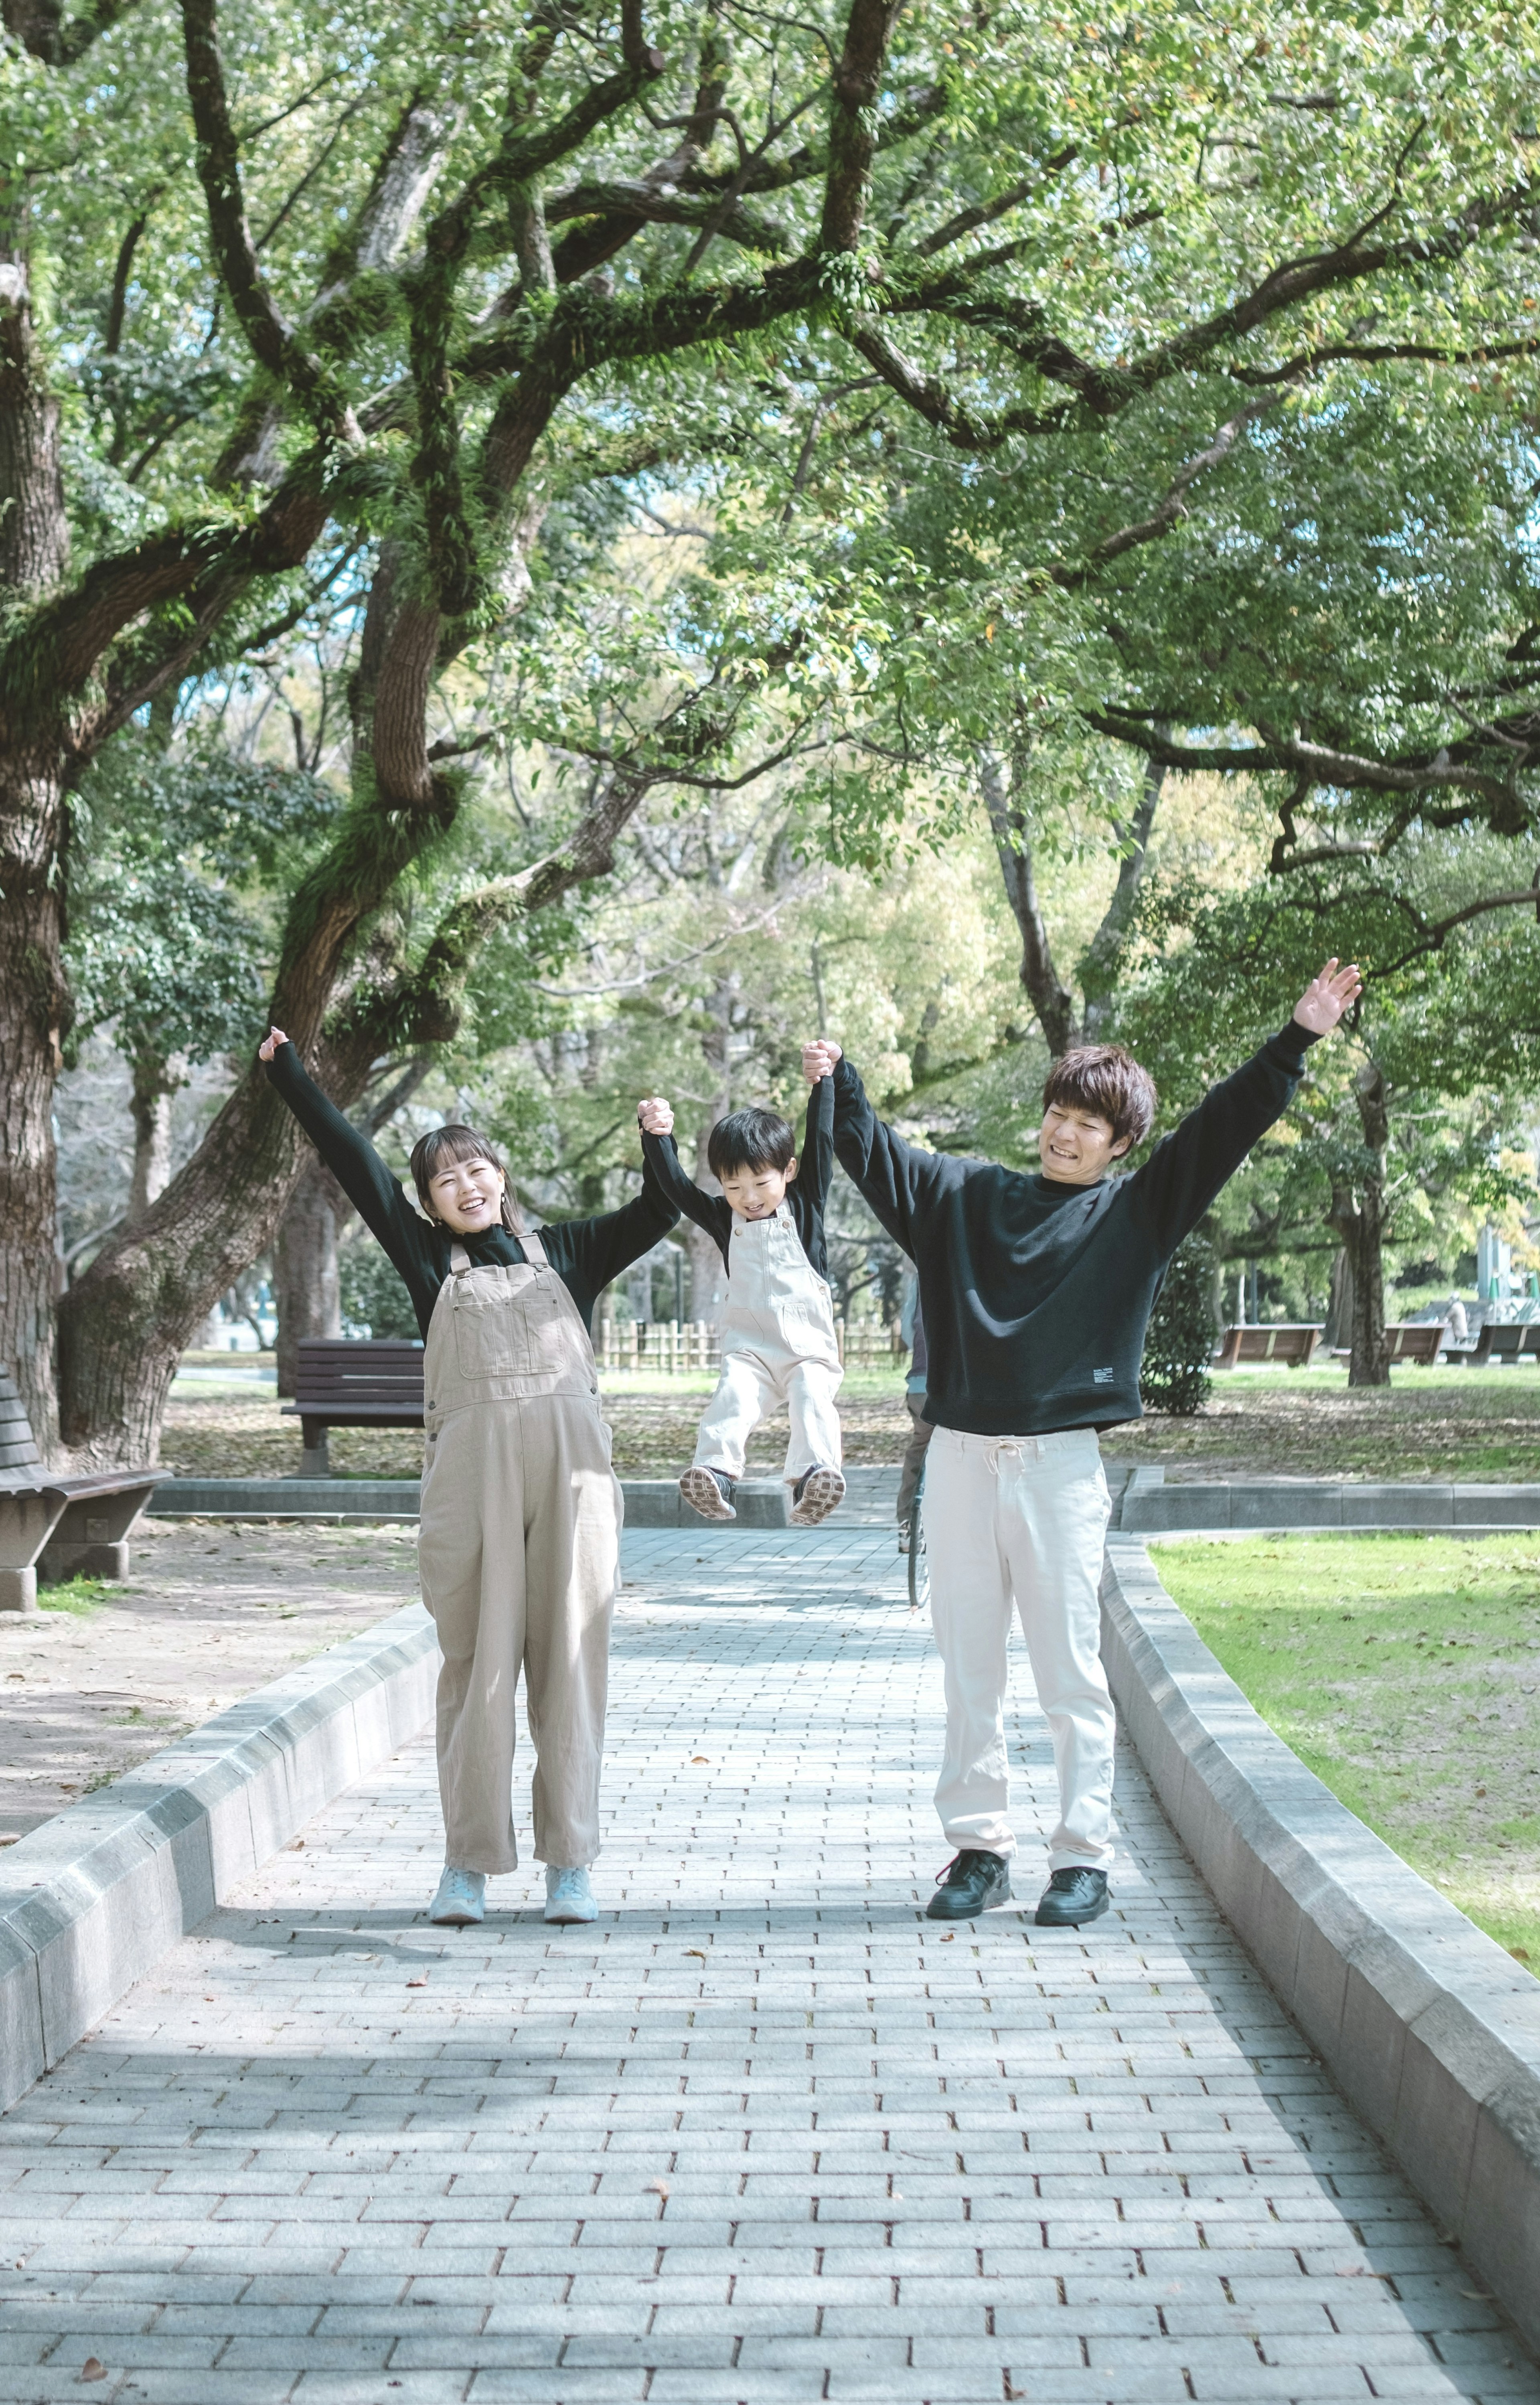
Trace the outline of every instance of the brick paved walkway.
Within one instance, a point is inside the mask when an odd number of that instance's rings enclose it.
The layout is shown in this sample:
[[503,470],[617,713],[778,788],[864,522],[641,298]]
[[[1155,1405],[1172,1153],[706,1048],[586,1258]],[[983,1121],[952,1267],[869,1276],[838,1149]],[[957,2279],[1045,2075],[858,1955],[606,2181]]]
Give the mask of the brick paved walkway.
[[[1012,1908],[950,1934],[917,1916],[941,1856],[927,1795],[938,1751],[939,1671],[900,1596],[890,1531],[836,1522],[810,1536],[637,1534],[616,1638],[601,1920],[592,1932],[547,1930],[524,1874],[497,1884],[483,1931],[438,1933],[418,1917],[440,1859],[431,1748],[422,1743],[341,1802],[190,1940],[0,2126],[0,2398],[403,2405],[841,2399],[988,2400],[1540,2398],[1540,2377],[1275,2006],[1180,1856],[1130,1756],[1119,1767],[1124,1846],[1113,1915],[1083,1934],[1038,1933]],[[1050,1820],[1048,1751],[1030,1720],[1016,1736],[1024,1834]],[[1042,1858],[1026,1843],[1020,1886],[1035,1901]]]

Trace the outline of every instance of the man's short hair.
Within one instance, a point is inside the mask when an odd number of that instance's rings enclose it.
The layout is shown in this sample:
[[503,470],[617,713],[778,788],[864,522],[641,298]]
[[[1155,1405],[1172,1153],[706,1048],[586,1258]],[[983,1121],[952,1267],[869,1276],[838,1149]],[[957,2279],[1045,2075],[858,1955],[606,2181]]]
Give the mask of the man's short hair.
[[1091,1113],[1111,1123],[1115,1142],[1126,1138],[1136,1146],[1148,1133],[1154,1119],[1158,1098],[1152,1078],[1125,1048],[1116,1045],[1089,1045],[1071,1049],[1052,1064],[1043,1090],[1044,1110],[1054,1106]]
[[719,1180],[725,1175],[747,1168],[757,1172],[769,1169],[786,1170],[796,1153],[796,1137],[790,1123],[778,1114],[754,1105],[735,1112],[714,1124],[708,1140],[707,1158],[710,1170]]

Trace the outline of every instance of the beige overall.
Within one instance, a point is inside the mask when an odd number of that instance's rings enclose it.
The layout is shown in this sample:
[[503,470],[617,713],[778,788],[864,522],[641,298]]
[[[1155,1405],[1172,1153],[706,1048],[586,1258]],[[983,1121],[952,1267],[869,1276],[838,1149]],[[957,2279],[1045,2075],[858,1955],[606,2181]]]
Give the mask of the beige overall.
[[610,1434],[600,1414],[595,1355],[576,1306],[536,1236],[523,1235],[528,1265],[474,1267],[458,1244],[431,1317],[425,1349],[426,1450],[418,1540],[422,1587],[444,1656],[437,1694],[437,1751],[448,1864],[490,1874],[509,1872],[518,1863],[511,1811],[516,1684],[522,1666],[535,1765],[532,1786],[534,1855],[545,1864],[584,1867],[596,1858],[610,1632],[617,1578],[622,1498],[610,1466]]
[[733,1215],[727,1295],[720,1320],[721,1369],[719,1383],[699,1426],[694,1463],[721,1469],[736,1479],[743,1476],[748,1441],[755,1428],[783,1401],[788,1406],[790,1428],[784,1477],[791,1484],[814,1466],[839,1467],[841,1459],[841,1428],[835,1401],[842,1378],[829,1287],[812,1268],[788,1208],[783,1203],[774,1214],[754,1222]]

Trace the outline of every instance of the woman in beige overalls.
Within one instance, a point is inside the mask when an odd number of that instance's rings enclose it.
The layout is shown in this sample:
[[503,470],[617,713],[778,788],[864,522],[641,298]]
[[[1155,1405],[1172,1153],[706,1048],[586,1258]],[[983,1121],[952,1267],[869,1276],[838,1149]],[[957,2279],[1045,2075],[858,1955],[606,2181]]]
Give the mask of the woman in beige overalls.
[[[600,1405],[589,1320],[599,1291],[656,1244],[678,1215],[645,1167],[642,1196],[615,1213],[524,1232],[497,1152],[469,1127],[443,1126],[418,1141],[410,1166],[426,1218],[415,1212],[373,1146],[321,1094],[276,1028],[261,1048],[271,1077],[404,1281],[424,1333],[426,1456],[418,1534],[422,1585],[444,1656],[437,1698],[438,1766],[445,1828],[445,1864],[431,1915],[457,1925],[482,1920],[486,1878],[517,1866],[512,1804],[516,1693],[521,1667],[535,1761],[532,1784],[534,1855],[545,1864],[547,1920],[592,1920],[597,1910],[586,1872],[600,1849],[599,1809],[611,1622],[617,1582],[621,1502]],[[650,1104],[648,1125],[667,1108]]]

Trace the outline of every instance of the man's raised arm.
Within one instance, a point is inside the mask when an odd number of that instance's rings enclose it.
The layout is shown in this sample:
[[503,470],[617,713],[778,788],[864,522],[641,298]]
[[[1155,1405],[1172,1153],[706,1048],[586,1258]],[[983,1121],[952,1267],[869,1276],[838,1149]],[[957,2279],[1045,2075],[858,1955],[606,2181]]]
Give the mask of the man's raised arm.
[[916,1242],[916,1226],[940,1185],[958,1169],[955,1162],[907,1144],[891,1127],[877,1118],[858,1076],[837,1044],[822,1038],[803,1047],[803,1073],[812,1083],[828,1076],[834,1083],[834,1154],[889,1233],[912,1259]]
[[1283,1028],[1229,1076],[1216,1084],[1135,1174],[1143,1205],[1162,1250],[1169,1254],[1193,1229],[1258,1141],[1285,1111],[1302,1075],[1307,1048],[1332,1031],[1363,991],[1358,967],[1340,968],[1334,958],[1312,982]]

